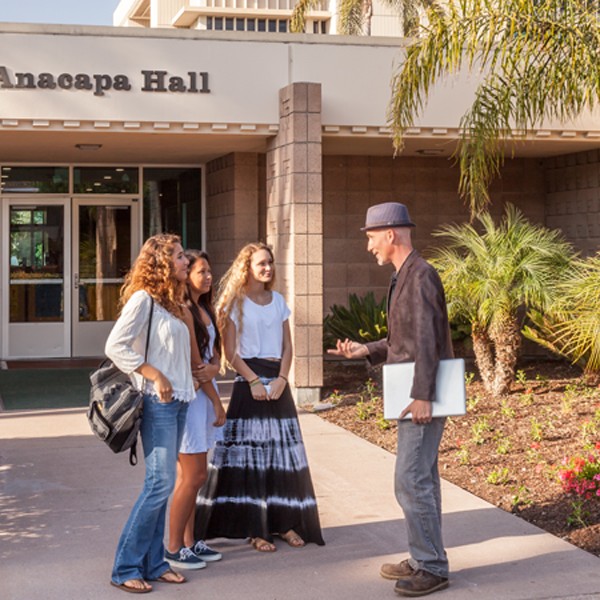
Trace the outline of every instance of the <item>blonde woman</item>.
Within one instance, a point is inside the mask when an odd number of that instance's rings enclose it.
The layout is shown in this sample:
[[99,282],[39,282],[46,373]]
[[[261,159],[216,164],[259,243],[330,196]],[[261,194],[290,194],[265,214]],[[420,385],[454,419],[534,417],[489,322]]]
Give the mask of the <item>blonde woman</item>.
[[[167,502],[175,481],[177,456],[184,428],[188,404],[195,396],[190,354],[190,338],[183,301],[183,294],[188,272],[188,262],[178,236],[162,234],[153,236],[146,241],[125,280],[121,295],[122,311],[106,342],[105,352],[118,368],[131,375],[133,381],[144,394],[141,434],[146,470],[143,489],[133,508],[119,540],[110,584],[122,590],[133,593],[146,593],[152,591],[151,581],[178,584],[186,581],[182,575],[172,570],[165,558],[164,537]],[[145,346],[151,309],[153,314],[149,337],[148,353],[145,359]]]
[[275,552],[274,535],[278,535],[292,547],[299,548],[309,542],[324,545],[320,527],[316,501],[296,411],[287,378],[292,358],[291,334],[288,319],[291,313],[283,297],[273,289],[275,272],[273,254],[269,246],[255,242],[243,248],[221,281],[217,312],[217,325],[223,336],[223,356],[237,373],[227,414],[223,441],[217,443],[210,466],[208,480],[198,498],[195,530],[197,539],[220,537],[233,538],[250,538],[253,547],[260,552]]

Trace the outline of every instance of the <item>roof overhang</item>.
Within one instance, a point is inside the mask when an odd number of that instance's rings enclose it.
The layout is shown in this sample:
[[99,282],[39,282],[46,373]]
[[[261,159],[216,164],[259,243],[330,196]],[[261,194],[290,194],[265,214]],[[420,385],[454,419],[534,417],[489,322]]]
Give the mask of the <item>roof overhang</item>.
[[[154,164],[200,164],[232,152],[266,152],[268,140],[277,134],[278,125],[265,126],[230,124],[201,125],[197,124],[129,124],[130,128],[94,128],[92,124],[69,129],[51,124],[39,123],[35,126],[2,125],[0,120],[0,161],[23,162]],[[374,132],[359,130],[353,131],[325,125],[322,132],[322,155],[395,156],[390,131]],[[547,136],[532,135],[504,141],[506,156],[544,158],[600,148],[600,138],[582,135],[563,137],[559,131]],[[422,130],[405,136],[405,146],[400,156],[451,157],[456,150],[459,138],[456,132]],[[81,150],[76,145],[82,145],[100,145],[97,150]]]

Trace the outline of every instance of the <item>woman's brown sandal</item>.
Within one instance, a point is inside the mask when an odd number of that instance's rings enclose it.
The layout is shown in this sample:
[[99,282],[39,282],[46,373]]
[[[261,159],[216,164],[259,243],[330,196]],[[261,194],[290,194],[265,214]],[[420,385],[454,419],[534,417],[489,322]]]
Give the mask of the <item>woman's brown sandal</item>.
[[136,593],[140,594],[144,593],[148,593],[152,591],[152,587],[144,580],[140,578],[135,579],[127,580],[120,584],[113,581],[109,581],[111,585],[117,588],[130,593]]
[[156,580],[164,583],[175,584],[184,584],[188,580],[181,574],[171,569],[166,570],[161,576]]
[[259,537],[251,538],[250,543],[254,549],[260,552],[275,552],[276,550],[275,545]]
[[300,548],[305,546],[305,541],[291,528],[289,531],[280,535],[281,538],[288,543],[288,545],[294,548]]

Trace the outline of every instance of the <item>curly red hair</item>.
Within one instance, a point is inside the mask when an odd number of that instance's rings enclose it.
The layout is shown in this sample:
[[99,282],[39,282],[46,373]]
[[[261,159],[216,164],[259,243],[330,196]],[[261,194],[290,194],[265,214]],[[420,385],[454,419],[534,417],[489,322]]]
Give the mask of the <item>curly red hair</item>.
[[121,305],[123,306],[136,291],[143,290],[152,296],[154,300],[178,318],[183,318],[183,297],[185,289],[185,282],[179,281],[174,275],[173,255],[177,244],[181,245],[181,238],[173,234],[157,234],[146,240],[126,277],[121,290]]

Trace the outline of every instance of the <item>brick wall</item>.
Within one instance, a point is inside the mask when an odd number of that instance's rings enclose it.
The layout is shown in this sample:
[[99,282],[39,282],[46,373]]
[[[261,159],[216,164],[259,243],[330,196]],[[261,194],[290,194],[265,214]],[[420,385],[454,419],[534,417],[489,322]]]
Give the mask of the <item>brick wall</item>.
[[259,211],[259,205],[262,196],[264,204],[264,156],[253,153],[231,153],[209,162],[206,168],[206,249],[210,256],[216,282],[220,279],[244,244],[260,239],[260,218],[264,216],[263,211]]
[[546,223],[548,227],[562,229],[567,239],[586,256],[596,253],[600,248],[600,151],[593,150],[551,158],[544,160],[546,193]]
[[[417,225],[413,233],[413,243],[421,253],[436,242],[430,234],[444,224],[468,220],[468,211],[457,192],[459,172],[453,162],[443,158],[409,157],[388,158],[384,157],[324,156],[323,161],[324,292],[323,307],[326,314],[332,304],[347,304],[348,293],[363,294],[370,290],[374,290],[377,300],[385,295],[391,271],[390,267],[379,267],[372,256],[366,252],[366,236],[359,230],[364,224],[365,212],[370,205],[390,201],[399,201],[408,205],[412,219]],[[543,223],[545,218],[544,195],[544,173],[540,161],[533,159],[514,159],[506,162],[501,178],[495,181],[491,189],[493,204],[490,211],[496,215],[502,214],[504,202],[511,202],[520,208],[529,219]]]

